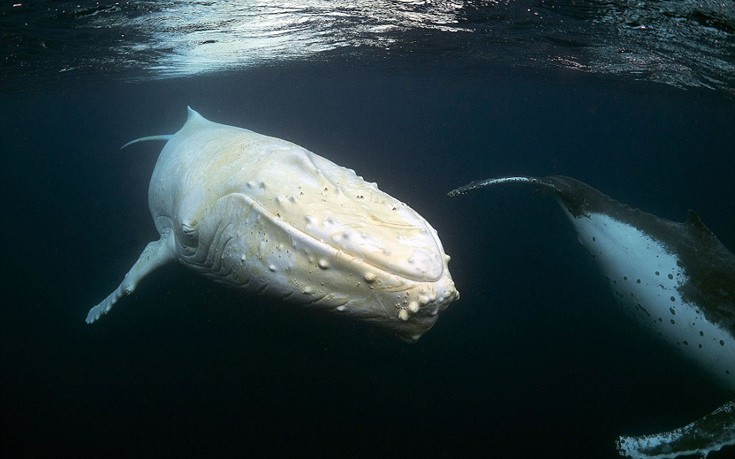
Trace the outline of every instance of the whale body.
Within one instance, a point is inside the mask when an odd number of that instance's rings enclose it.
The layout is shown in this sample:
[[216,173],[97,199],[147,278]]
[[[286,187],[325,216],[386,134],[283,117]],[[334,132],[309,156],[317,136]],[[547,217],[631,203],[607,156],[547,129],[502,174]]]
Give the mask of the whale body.
[[[450,197],[488,186],[513,183],[529,184],[552,192],[574,227],[581,243],[593,257],[606,277],[617,302],[645,328],[651,331],[693,363],[713,381],[731,393],[735,393],[735,257],[702,222],[692,211],[684,223],[672,222],[630,207],[611,198],[583,182],[565,176],[537,177],[521,176],[496,178],[474,182],[449,192]],[[730,401],[710,414],[691,424],[673,431],[638,437],[620,437],[618,447],[621,454],[637,458],[674,457],[685,454],[704,454],[735,443],[735,401]]]
[[177,261],[221,283],[253,293],[258,293],[376,323],[413,342],[434,325],[439,313],[459,297],[448,269],[448,258],[434,228],[414,210],[356,175],[354,171],[340,166],[291,142],[207,120],[189,107],[186,124],[174,135],[143,137],[127,144],[149,140],[167,140],[154,168],[149,189],[149,208],[161,239],[149,243],[117,289],[89,311],[86,321],[92,323],[108,312],[122,296],[132,293],[139,281],[162,264]]

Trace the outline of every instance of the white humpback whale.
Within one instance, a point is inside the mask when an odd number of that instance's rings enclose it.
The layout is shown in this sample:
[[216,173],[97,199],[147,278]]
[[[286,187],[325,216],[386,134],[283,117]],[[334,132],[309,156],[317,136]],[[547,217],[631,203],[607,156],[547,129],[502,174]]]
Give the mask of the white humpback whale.
[[[695,213],[690,212],[687,221],[679,224],[630,207],[611,198],[583,182],[565,176],[535,177],[522,176],[497,178],[474,182],[449,192],[450,197],[488,186],[512,183],[530,184],[552,192],[575,228],[581,243],[593,257],[606,277],[617,302],[644,327],[654,333],[696,365],[716,383],[735,394],[735,257],[702,222]],[[665,433],[617,439],[620,454],[636,458],[654,458],[675,457],[686,454],[705,454],[735,443],[735,399],[701,419],[683,427]]]
[[434,325],[439,313],[459,297],[448,269],[448,258],[434,228],[415,211],[349,170],[290,142],[244,129],[210,122],[189,107],[187,121],[176,134],[140,138],[125,145],[148,140],[166,140],[154,169],[149,188],[149,208],[161,239],[149,243],[118,288],[88,312],[87,323],[95,322],[123,296],[132,293],[140,280],[165,263],[177,261],[221,283],[316,308],[322,308],[382,326],[413,342]]

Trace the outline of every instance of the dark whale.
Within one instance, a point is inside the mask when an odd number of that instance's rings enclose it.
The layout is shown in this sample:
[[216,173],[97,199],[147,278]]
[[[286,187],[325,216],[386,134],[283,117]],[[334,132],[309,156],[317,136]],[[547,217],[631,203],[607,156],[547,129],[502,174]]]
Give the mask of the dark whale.
[[[569,177],[555,176],[540,178],[523,176],[497,178],[474,182],[449,192],[450,197],[488,186],[512,183],[530,184],[553,193],[577,232],[581,243],[590,253],[603,272],[618,303],[644,327],[654,333],[696,365],[716,383],[735,394],[735,257],[703,223],[694,212],[690,212],[687,221],[680,223],[666,220],[614,200],[589,185]],[[618,447],[621,454],[639,458],[675,457],[685,454],[704,454],[735,443],[735,401],[730,401],[710,414],[684,427],[665,433],[636,437],[620,437]]]

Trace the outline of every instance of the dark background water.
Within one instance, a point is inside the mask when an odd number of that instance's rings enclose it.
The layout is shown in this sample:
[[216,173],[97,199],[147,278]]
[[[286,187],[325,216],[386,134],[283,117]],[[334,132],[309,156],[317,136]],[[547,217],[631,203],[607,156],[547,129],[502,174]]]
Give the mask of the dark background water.
[[[637,328],[617,308],[603,280],[554,201],[523,187],[498,188],[450,200],[445,192],[471,180],[508,174],[564,174],[576,177],[629,204],[675,221],[694,208],[731,251],[735,246],[735,183],[732,179],[735,103],[717,93],[578,74],[483,68],[454,71],[448,66],[352,61],[343,65],[298,63],[206,77],[131,84],[109,82],[49,85],[26,93],[0,95],[3,266],[2,347],[2,449],[9,457],[80,455],[204,456],[313,454],[324,457],[425,456],[560,457],[615,458],[616,435],[649,433],[679,427],[709,412],[730,398]],[[450,268],[462,296],[417,344],[410,345],[370,326],[222,288],[175,264],[157,271],[98,323],[85,325],[86,312],[115,288],[147,242],[158,237],[147,209],[147,185],[161,145],[151,143],[120,151],[120,145],[142,135],[173,133],[183,124],[188,104],[210,119],[291,140],[354,170],[423,214],[437,230],[451,259]]]

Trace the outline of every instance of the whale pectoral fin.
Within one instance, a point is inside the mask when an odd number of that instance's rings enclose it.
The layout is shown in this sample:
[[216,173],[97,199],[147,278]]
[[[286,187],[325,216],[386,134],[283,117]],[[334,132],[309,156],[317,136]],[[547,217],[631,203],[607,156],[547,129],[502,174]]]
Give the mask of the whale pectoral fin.
[[685,426],[666,432],[635,437],[619,437],[618,442],[618,450],[621,455],[637,459],[660,458],[675,458],[680,456],[697,454],[706,457],[710,452],[717,451],[724,447],[735,445],[735,400],[731,400],[711,413]]
[[95,307],[91,308],[85,321],[89,324],[93,323],[110,310],[115,303],[123,296],[128,295],[134,291],[139,281],[147,275],[159,267],[175,259],[175,247],[174,243],[175,239],[171,231],[166,231],[159,240],[151,242],[147,245],[135,263],[131,268],[120,285],[111,294]]

